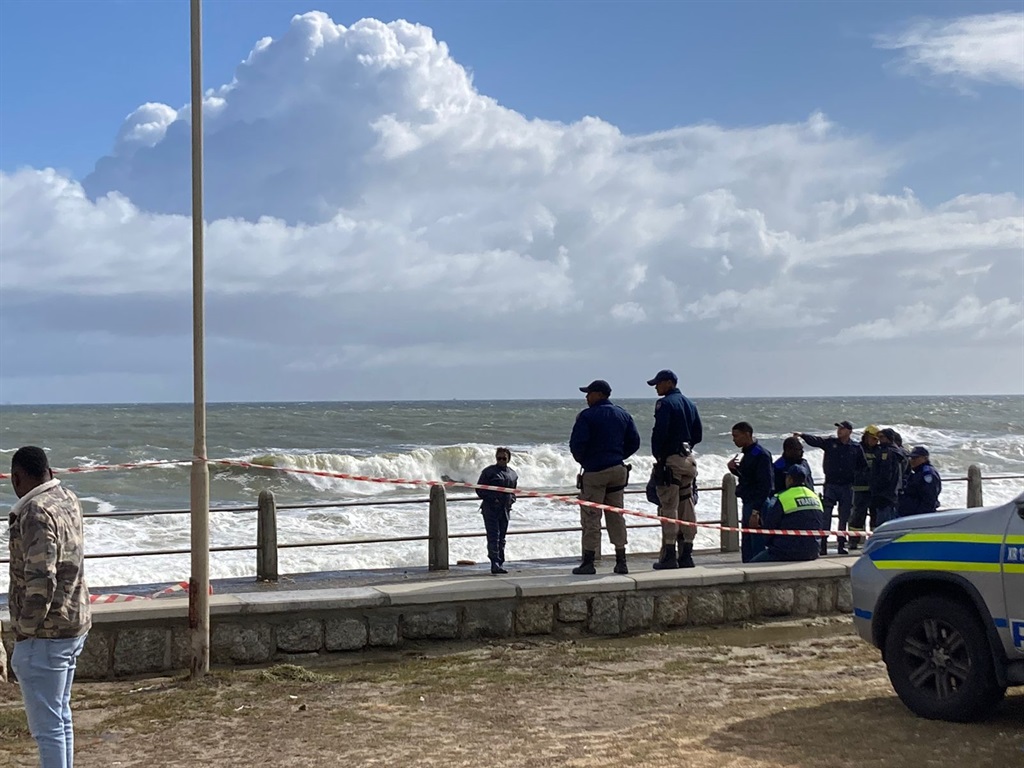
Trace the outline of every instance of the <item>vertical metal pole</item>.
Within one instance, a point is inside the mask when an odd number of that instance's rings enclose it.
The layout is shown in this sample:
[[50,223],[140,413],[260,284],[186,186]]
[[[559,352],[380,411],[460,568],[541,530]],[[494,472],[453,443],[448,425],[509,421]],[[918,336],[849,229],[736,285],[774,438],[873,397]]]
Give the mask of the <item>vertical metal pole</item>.
[[191,125],[192,155],[193,363],[194,381],[194,442],[190,489],[191,529],[191,569],[188,618],[191,649],[190,676],[195,679],[208,673],[210,662],[209,557],[209,476],[207,462],[204,345],[204,316],[203,185],[202,119],[203,109],[201,36],[201,0],[191,0]]

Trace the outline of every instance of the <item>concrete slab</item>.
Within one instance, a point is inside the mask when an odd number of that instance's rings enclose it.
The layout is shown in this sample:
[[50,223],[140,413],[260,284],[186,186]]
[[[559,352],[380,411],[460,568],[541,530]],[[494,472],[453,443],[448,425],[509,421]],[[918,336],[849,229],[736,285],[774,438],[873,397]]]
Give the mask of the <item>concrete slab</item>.
[[[173,622],[186,621],[188,614],[188,599],[162,598],[153,600],[141,600],[118,603],[95,604],[91,607],[93,624],[98,626],[106,624],[129,624],[139,622]],[[239,598],[234,595],[212,595],[210,599],[210,616],[238,613],[240,604]]]
[[319,611],[382,606],[388,604],[388,596],[378,588],[356,587],[354,588],[322,589],[296,591],[257,593],[244,593],[236,596],[239,602],[239,613],[246,615],[281,613],[291,613],[303,611]]
[[520,597],[535,597],[617,592],[632,591],[636,589],[636,581],[629,576],[601,573],[590,576],[581,576],[569,574],[548,575],[506,578],[505,580],[516,588]]
[[514,599],[517,595],[516,587],[508,580],[489,577],[477,579],[462,579],[443,582],[438,581],[414,583],[381,585],[374,588],[386,596],[388,604],[392,606],[458,602],[501,599]]
[[825,564],[823,568],[817,561],[804,561],[802,562],[760,563],[749,563],[743,566],[746,582],[757,582],[821,578],[832,566]]
[[703,585],[707,568],[698,566],[694,568],[678,569],[656,571],[652,570],[629,574],[629,578],[634,580],[637,590],[662,589],[676,587],[695,587]]

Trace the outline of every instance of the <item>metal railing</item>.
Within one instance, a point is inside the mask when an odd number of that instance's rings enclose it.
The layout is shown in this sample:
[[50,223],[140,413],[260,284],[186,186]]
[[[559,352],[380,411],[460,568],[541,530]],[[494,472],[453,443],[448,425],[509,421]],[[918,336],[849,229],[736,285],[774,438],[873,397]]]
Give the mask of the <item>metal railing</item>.
[[[450,539],[480,538],[486,536],[484,530],[448,533],[447,504],[479,503],[477,495],[448,496],[443,486],[431,486],[429,498],[374,499],[328,502],[277,504],[272,491],[261,491],[257,505],[212,506],[210,513],[257,512],[256,544],[210,546],[210,553],[256,551],[256,575],[259,580],[274,581],[278,579],[278,552],[282,549],[310,548],[428,541],[428,566],[431,571],[449,569],[448,543]],[[422,535],[337,539],[279,543],[277,539],[277,510],[335,509],[428,504],[428,534]],[[723,528],[739,526],[739,505],[735,494],[736,480],[732,474],[726,474],[721,485],[698,488],[699,493],[720,492],[719,520]],[[971,464],[966,477],[948,478],[944,482],[967,482],[967,507],[983,507],[983,481],[980,468]],[[96,559],[190,554],[188,546],[177,548],[88,553],[86,559]],[[89,519],[137,517],[190,514],[188,509],[93,512],[85,516]],[[537,535],[580,532],[581,526],[571,526],[509,530],[507,536]],[[720,536],[720,551],[739,552],[739,533],[722,529]],[[660,522],[627,524],[628,529],[659,528]],[[990,481],[1024,479],[1023,474],[986,477]],[[643,494],[645,487],[631,486],[624,491],[627,495]],[[569,498],[577,494],[569,491],[553,495]],[[9,558],[0,558],[0,564],[9,563]],[[700,522],[711,522],[706,517]]]

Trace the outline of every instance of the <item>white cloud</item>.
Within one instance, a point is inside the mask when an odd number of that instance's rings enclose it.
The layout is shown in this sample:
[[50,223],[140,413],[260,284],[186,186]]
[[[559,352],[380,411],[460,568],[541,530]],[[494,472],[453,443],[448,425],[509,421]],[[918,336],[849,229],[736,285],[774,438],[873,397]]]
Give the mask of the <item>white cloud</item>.
[[[656,369],[684,350],[669,338],[687,339],[685,354],[712,359],[726,344],[763,352],[778,344],[780,329],[807,346],[830,340],[853,343],[903,338],[929,329],[902,321],[896,307],[921,307],[951,341],[1012,338],[1020,333],[1020,257],[1024,244],[1023,202],[1012,194],[977,194],[927,206],[911,190],[889,193],[900,159],[865,137],[850,135],[818,112],[800,122],[733,129],[706,123],[632,137],[596,117],[569,124],[526,118],[475,90],[469,76],[425,26],[365,20],[347,28],[312,12],[295,18],[281,39],[259,41],[231,83],[212,89],[206,101],[208,333],[225,348],[262,356],[283,372],[278,398],[311,381],[338,396],[326,375],[353,369],[378,371],[377,377],[438,370],[437,386],[454,386],[491,361],[503,375],[534,383],[587,359]],[[111,152],[81,184],[49,169],[0,174],[0,309],[10,328],[45,311],[47,328],[73,345],[76,333],[88,331],[143,339],[189,329],[182,317],[191,287],[188,200],[188,110],[149,103],[127,117]],[[387,396],[376,381],[353,384],[361,396]],[[89,347],[80,345],[67,364],[80,364]],[[232,359],[230,375],[242,376],[243,363]]]
[[922,71],[960,81],[967,80],[1006,84],[1024,88],[1024,13],[1005,12],[968,16],[950,20],[926,20],[915,22],[898,34],[880,36],[877,43],[880,48],[903,51],[903,63],[911,70]]

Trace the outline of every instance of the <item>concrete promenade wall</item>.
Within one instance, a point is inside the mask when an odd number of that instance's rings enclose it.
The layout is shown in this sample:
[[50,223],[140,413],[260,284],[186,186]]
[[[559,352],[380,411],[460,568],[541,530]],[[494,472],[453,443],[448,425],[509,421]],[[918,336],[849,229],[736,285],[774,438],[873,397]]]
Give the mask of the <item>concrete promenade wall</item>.
[[[465,639],[540,636],[614,636],[675,627],[709,625],[761,617],[818,615],[853,610],[848,569],[856,558],[832,558],[810,562],[726,566],[710,565],[689,569],[620,575],[602,574],[586,577],[554,574],[416,581],[363,587],[227,594],[211,596],[211,659],[214,664],[257,664],[309,654],[355,652],[372,648],[399,648],[406,644]],[[164,598],[157,600],[94,605],[94,625],[77,669],[79,678],[94,679],[185,670],[189,662],[186,598]],[[10,626],[4,621],[4,640],[10,651]]]

